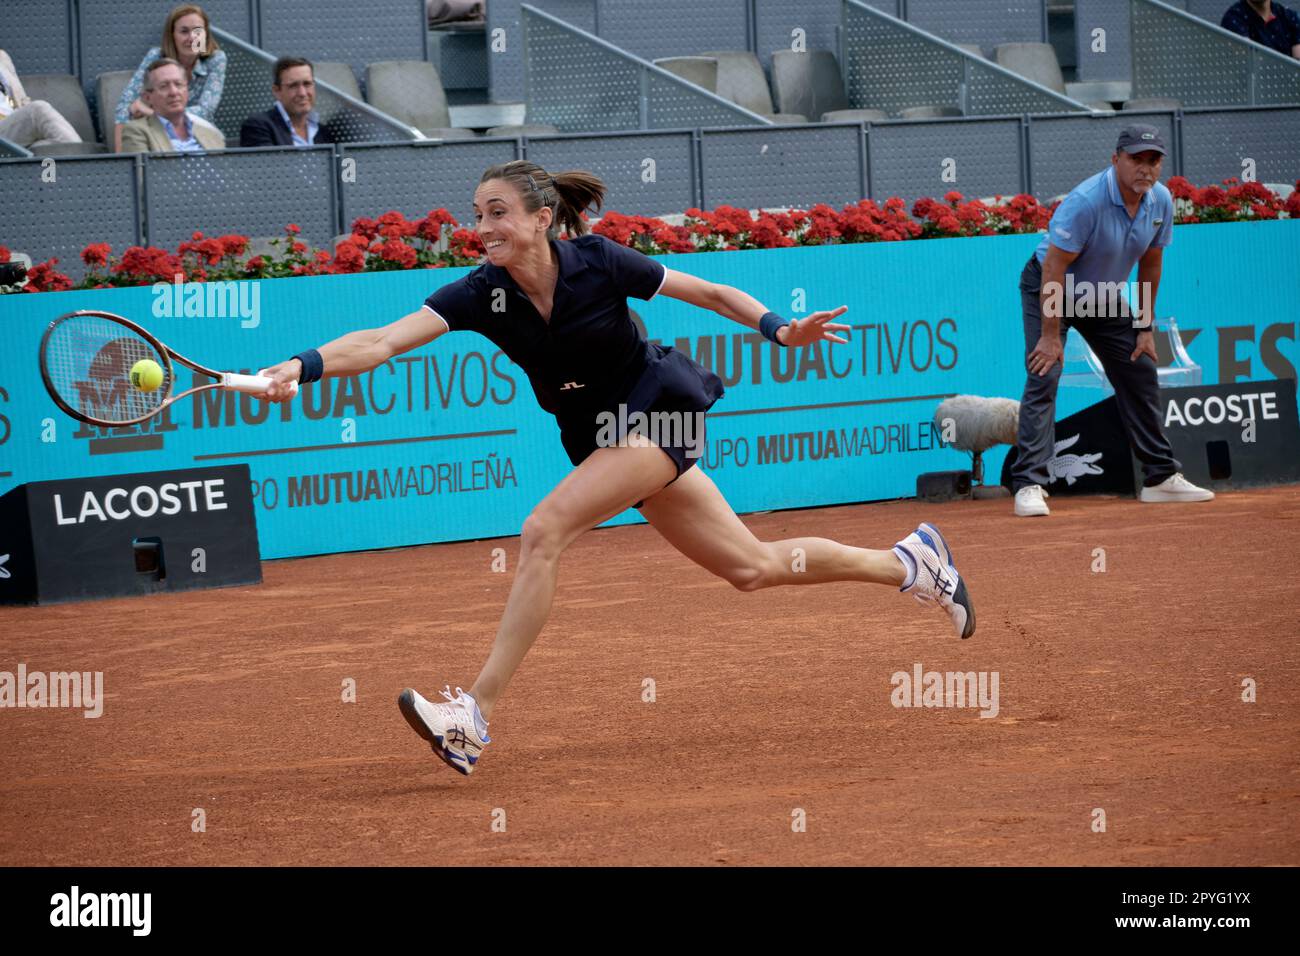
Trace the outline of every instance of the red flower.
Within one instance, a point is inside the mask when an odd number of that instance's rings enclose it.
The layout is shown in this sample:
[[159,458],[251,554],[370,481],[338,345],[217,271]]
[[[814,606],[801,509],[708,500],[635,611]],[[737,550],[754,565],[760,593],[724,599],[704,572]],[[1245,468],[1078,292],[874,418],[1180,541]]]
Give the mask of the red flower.
[[111,247],[109,243],[88,244],[81,252],[81,258],[85,264],[92,267],[101,267],[107,265],[108,257],[111,251]]
[[6,263],[10,261],[11,253],[7,247],[0,245],[0,263]]
[[351,229],[353,234],[364,237],[367,241],[372,240],[378,236],[378,225],[374,220],[362,217],[358,217],[352,224]]
[[296,224],[290,224],[286,225],[285,229],[287,233],[294,235],[298,235],[301,231],[300,227]]
[[342,242],[335,251],[333,266],[334,272],[345,273],[357,273],[363,271],[365,267],[365,251],[354,242]]
[[200,231],[194,231],[191,238],[193,242],[197,242],[203,239],[203,233]]
[[294,253],[303,253],[307,251],[307,246],[303,243],[298,241],[292,242],[291,248]]
[[241,235],[232,234],[222,236],[217,240],[221,245],[224,255],[234,257],[242,255],[247,249],[249,242],[249,238]]
[[380,246],[378,253],[384,260],[396,263],[403,269],[410,269],[416,265],[418,257],[416,252],[413,248],[397,239],[389,239]]
[[1288,196],[1284,207],[1291,218],[1300,218],[1300,181],[1297,181],[1296,189]]
[[964,197],[960,192],[954,190],[945,194],[944,201],[950,204],[955,204],[961,202]]
[[1196,190],[1189,180],[1181,176],[1172,176],[1168,182],[1168,187],[1173,197],[1178,199],[1193,200]]
[[198,243],[197,251],[202,257],[207,264],[212,265],[219,263],[224,255],[224,248],[221,242],[215,239],[205,239]]
[[448,227],[454,230],[458,225],[458,221],[446,210],[441,208],[436,210],[432,210],[415,225],[416,234],[427,240],[436,241],[440,238],[444,227]]
[[1197,206],[1208,206],[1225,208],[1229,206],[1229,198],[1226,192],[1218,186],[1210,186],[1195,191],[1194,201]]
[[182,261],[165,250],[154,247],[143,248],[138,246],[132,246],[126,250],[112,271],[129,279],[133,279],[141,283],[151,283],[158,280],[171,282],[177,274],[185,272]]
[[475,231],[462,228],[454,231],[449,240],[449,250],[458,257],[481,257],[486,253],[481,239]]
[[245,269],[250,272],[259,271],[265,267],[266,263],[264,257],[259,255],[249,259],[245,265]]
[[58,258],[53,258],[45,262],[35,265],[27,272],[27,283],[23,288],[23,292],[67,291],[73,286],[69,277],[55,270],[54,266],[59,262]]

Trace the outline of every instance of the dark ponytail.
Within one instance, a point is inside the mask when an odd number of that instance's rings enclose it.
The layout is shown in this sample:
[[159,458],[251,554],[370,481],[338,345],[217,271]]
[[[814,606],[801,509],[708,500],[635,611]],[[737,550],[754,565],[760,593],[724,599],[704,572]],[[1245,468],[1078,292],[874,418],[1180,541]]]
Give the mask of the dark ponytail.
[[572,237],[586,234],[589,230],[581,215],[588,208],[600,211],[607,188],[601,179],[589,171],[573,170],[552,174],[536,164],[526,160],[518,160],[488,167],[479,183],[497,179],[506,180],[521,194],[526,212],[536,212],[545,206],[552,208],[553,220],[548,235],[554,239],[562,230]]

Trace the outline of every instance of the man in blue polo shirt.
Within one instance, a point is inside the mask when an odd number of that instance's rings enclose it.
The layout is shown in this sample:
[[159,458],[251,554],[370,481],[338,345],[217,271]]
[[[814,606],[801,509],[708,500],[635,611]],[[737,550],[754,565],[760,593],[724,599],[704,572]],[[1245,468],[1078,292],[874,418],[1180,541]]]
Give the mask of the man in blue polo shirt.
[[[1050,512],[1044,500],[1054,442],[1055,404],[1065,337],[1072,326],[1082,334],[1102,364],[1115,393],[1126,433],[1145,474],[1142,502],[1204,501],[1215,496],[1185,480],[1163,430],[1154,340],[1155,299],[1161,276],[1163,250],[1171,241],[1174,209],[1171,194],[1159,179],[1166,148],[1157,128],[1138,124],[1123,128],[1110,167],[1074,188],[1054,213],[1045,236],[1023,271],[1020,282],[1028,376],[1020,409],[1017,459],[1012,468],[1016,516],[1045,516]],[[1135,264],[1138,268],[1136,301],[1131,305],[1124,291]]]
[[1222,27],[1287,56],[1300,59],[1300,14],[1271,0],[1240,0],[1225,11],[1221,20]]

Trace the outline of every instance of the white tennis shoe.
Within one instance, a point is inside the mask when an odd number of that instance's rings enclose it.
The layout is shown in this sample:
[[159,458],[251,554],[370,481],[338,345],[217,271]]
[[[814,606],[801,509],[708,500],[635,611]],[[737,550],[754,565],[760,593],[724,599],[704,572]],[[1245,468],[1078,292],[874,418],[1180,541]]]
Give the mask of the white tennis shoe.
[[1017,516],[1048,516],[1050,512],[1045,500],[1048,495],[1047,491],[1039,485],[1028,485],[1021,488],[1016,492],[1014,502],[1014,511]]
[[909,571],[901,592],[912,594],[921,603],[932,603],[946,611],[952,622],[956,634],[963,639],[969,638],[975,631],[976,623],[974,608],[965,584],[953,564],[952,554],[945,540],[936,527],[928,523],[923,523],[892,549]]
[[1182,473],[1176,473],[1155,486],[1141,488],[1139,501],[1147,503],[1176,502],[1195,502],[1213,500],[1215,496],[1213,492],[1199,487],[1186,480]]
[[410,726],[423,738],[430,742],[433,752],[454,769],[465,775],[470,774],[490,739],[487,735],[487,722],[483,719],[473,698],[458,687],[453,697],[449,686],[441,693],[450,703],[432,703],[411,688],[404,689],[398,699],[399,708]]

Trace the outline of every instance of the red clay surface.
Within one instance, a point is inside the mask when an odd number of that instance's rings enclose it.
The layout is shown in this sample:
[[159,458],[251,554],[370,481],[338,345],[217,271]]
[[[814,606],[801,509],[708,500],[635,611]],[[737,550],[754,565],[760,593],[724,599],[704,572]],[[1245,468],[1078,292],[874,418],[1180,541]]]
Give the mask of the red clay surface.
[[[7,864],[1161,864],[1300,864],[1300,654],[1300,488],[1230,493],[1207,505],[1147,506],[1120,499],[1055,500],[1050,520],[1013,520],[1008,501],[926,505],[904,502],[750,516],[746,522],[764,539],[818,534],[883,548],[927,518],[947,534],[977,602],[979,631],[969,642],[955,640],[941,615],[883,587],[841,584],[740,593],[680,557],[647,526],[592,531],[564,555],[554,616],[495,714],[492,744],[468,780],[437,761],[401,718],[394,697],[408,684],[433,697],[445,681],[468,687],[487,651],[512,575],[490,573],[492,548],[505,547],[513,570],[517,538],[266,563],[263,586],[42,608],[0,609],[0,669],[105,671],[105,715],[90,721],[74,710],[0,710],[0,860]],[[1001,713],[989,720],[973,710],[893,708],[890,675],[919,663],[927,670],[998,671]],[[1241,701],[1244,677],[1258,681],[1258,702]],[[358,702],[341,703],[342,681],[356,679]],[[657,702],[641,702],[643,678],[656,680]],[[206,810],[206,833],[191,832],[192,809]],[[1093,808],[1104,808],[1108,832],[1092,833]],[[807,832],[792,832],[793,809],[806,811]],[[1097,547],[1106,549],[1106,573],[1091,572]],[[505,809],[506,832],[492,832],[494,808]]]

